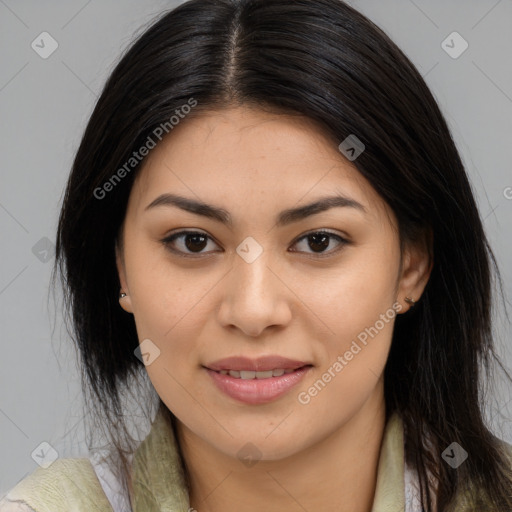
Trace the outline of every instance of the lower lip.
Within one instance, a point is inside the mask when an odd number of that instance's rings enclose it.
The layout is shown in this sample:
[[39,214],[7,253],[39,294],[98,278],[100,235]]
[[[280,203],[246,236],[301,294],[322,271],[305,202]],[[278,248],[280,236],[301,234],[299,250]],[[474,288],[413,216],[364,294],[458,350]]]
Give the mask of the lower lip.
[[304,366],[291,373],[285,374],[281,376],[262,379],[241,379],[221,374],[208,368],[205,368],[218,388],[223,392],[232,398],[251,405],[267,403],[277,399],[289,391],[293,386],[297,385],[311,368],[311,366]]

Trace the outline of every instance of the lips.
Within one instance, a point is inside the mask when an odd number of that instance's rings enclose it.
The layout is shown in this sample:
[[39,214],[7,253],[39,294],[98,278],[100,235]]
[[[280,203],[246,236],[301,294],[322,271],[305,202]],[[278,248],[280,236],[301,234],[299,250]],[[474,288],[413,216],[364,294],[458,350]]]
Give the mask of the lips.
[[285,395],[294,387],[300,383],[305,376],[312,368],[311,366],[305,366],[280,376],[262,379],[250,379],[234,378],[229,375],[224,375],[219,372],[205,368],[205,370],[208,374],[217,388],[224,394],[236,401],[251,405],[263,404],[274,401]]
[[312,368],[312,364],[302,361],[294,360],[278,356],[266,356],[256,359],[252,359],[241,357],[232,357],[219,360],[204,366],[217,388],[222,392],[237,401],[252,405],[264,404],[276,400],[288,392],[301,381]]

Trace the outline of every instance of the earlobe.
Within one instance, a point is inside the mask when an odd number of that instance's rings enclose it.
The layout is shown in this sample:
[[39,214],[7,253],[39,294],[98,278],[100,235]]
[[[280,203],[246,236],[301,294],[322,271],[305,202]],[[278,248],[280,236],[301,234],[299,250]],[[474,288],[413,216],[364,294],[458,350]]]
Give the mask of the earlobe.
[[131,300],[129,296],[124,291],[123,293],[122,288],[119,294],[119,301],[121,306],[126,312],[133,313],[131,304]]

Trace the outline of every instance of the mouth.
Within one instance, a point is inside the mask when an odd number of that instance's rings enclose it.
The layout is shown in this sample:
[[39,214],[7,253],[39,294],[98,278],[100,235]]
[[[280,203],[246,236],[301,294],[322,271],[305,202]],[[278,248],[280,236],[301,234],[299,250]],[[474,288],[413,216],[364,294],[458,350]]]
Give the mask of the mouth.
[[252,405],[257,405],[272,402],[289,393],[291,389],[300,383],[306,375],[313,368],[313,364],[304,364],[293,368],[285,368],[279,367],[263,370],[254,370],[222,368],[216,370],[209,367],[203,367],[212,380],[216,388],[224,395],[229,397],[237,402]]

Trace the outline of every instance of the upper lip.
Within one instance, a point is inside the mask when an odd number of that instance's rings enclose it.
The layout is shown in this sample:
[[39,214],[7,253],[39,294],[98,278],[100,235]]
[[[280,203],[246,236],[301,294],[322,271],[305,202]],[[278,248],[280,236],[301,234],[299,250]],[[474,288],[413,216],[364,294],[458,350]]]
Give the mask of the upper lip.
[[226,370],[249,371],[267,371],[277,369],[292,369],[294,370],[310,364],[306,362],[290,359],[276,355],[270,355],[252,359],[246,357],[238,356],[230,357],[218,360],[204,366],[215,371]]

